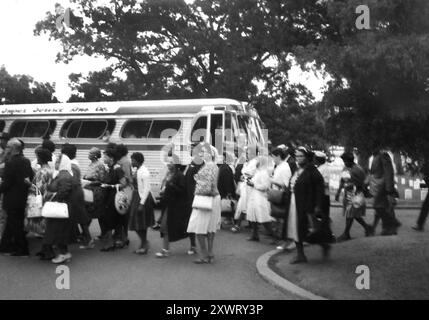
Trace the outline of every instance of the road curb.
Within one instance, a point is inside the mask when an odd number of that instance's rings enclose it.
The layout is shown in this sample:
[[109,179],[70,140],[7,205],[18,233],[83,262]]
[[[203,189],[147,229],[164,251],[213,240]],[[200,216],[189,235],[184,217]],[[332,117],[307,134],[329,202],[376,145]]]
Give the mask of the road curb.
[[257,270],[261,277],[268,282],[281,290],[287,291],[296,295],[302,298],[310,300],[328,300],[328,299],[317,295],[310,292],[298,286],[277,274],[270,268],[268,263],[271,258],[277,254],[279,254],[279,250],[273,250],[266,253],[259,257],[256,263]]

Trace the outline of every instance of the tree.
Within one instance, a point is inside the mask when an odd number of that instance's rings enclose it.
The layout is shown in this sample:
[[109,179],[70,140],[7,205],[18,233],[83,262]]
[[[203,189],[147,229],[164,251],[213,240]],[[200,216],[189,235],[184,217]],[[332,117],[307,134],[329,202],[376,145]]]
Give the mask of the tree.
[[38,82],[28,75],[10,75],[4,65],[0,69],[0,104],[11,104],[34,103],[53,103],[58,102],[57,98],[54,95],[55,89],[51,84]]
[[[429,22],[427,18],[429,11],[429,2],[422,0],[386,0],[382,1],[370,0],[350,0],[344,1],[328,0],[323,2],[327,13],[324,17],[324,24],[331,26],[321,36],[320,42],[296,49],[295,56],[304,65],[315,60],[317,67],[324,69],[332,78],[324,98],[323,104],[328,113],[327,131],[331,142],[358,148],[366,158],[375,148],[385,147],[404,152],[417,158],[425,156],[429,142],[425,131],[429,122],[428,116],[429,86]],[[356,8],[363,4],[370,8],[370,30],[357,30],[355,21],[358,16],[355,12]]]
[[[36,24],[35,34],[47,33],[51,39],[59,41],[64,48],[57,56],[58,61],[68,62],[77,55],[100,56],[112,62],[111,67],[99,72],[93,72],[89,76],[71,75],[71,84],[74,91],[71,101],[81,101],[177,98],[227,97],[251,102],[260,112],[264,121],[269,122],[270,108],[276,113],[284,112],[285,104],[297,98],[294,104],[307,97],[300,98],[293,91],[305,92],[288,84],[287,74],[290,64],[283,63],[295,46],[305,46],[318,41],[322,29],[328,28],[321,24],[326,10],[325,6],[313,0],[196,0],[191,5],[182,0],[148,0],[138,2],[134,0],[111,1],[109,5],[102,7],[89,0],[72,0],[73,6],[69,29],[58,30],[56,24],[57,15],[48,12],[45,19]],[[272,132],[281,132],[286,125],[274,120],[275,127],[270,127],[270,137]],[[299,107],[300,114],[314,111]],[[258,83],[266,84],[262,93],[258,88]],[[118,71],[122,77],[115,76]],[[269,100],[269,106],[264,105]]]

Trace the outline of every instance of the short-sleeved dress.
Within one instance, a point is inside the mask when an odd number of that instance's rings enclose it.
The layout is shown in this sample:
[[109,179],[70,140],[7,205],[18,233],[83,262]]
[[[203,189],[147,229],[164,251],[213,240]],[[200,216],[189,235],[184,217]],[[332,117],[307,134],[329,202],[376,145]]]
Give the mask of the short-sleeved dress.
[[206,163],[194,177],[196,181],[195,195],[208,195],[205,190],[210,189],[210,195],[213,196],[213,206],[212,210],[202,210],[193,208],[187,230],[188,233],[202,234],[213,233],[220,229],[221,217],[221,205],[220,196],[217,188],[218,166],[214,163]]
[[[129,230],[133,231],[137,231],[144,230],[153,225],[154,221],[154,212],[153,207],[154,203],[150,189],[148,194],[142,210],[138,210],[141,202],[141,197],[139,191],[140,190],[144,192],[142,189],[143,187],[144,181],[140,181],[140,187],[138,178],[145,179],[149,179],[149,173],[146,168],[142,166],[135,174],[133,178],[134,187],[133,192],[130,208]],[[139,175],[139,171],[143,173]]]

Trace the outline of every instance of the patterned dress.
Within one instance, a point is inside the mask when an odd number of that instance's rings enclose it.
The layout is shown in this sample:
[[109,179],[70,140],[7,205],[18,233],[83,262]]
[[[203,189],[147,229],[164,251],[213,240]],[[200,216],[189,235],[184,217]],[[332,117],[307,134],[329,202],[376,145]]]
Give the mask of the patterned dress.
[[341,178],[344,184],[343,212],[344,216],[347,218],[358,218],[365,216],[366,208],[366,204],[358,208],[354,207],[352,202],[353,198],[358,194],[363,197],[363,187],[365,176],[364,170],[357,165],[355,165],[351,168],[345,167],[341,175]]
[[[33,179],[33,183],[40,192],[43,198],[43,203],[48,200],[47,197],[47,189],[48,185],[52,182],[53,178],[53,174],[54,172],[50,166],[47,164],[39,168],[35,175]],[[41,218],[34,218],[28,219],[26,228],[28,232],[33,232],[40,235],[44,234],[46,227],[46,222],[44,218],[40,217]],[[36,191],[31,191],[28,196],[36,196]]]
[[194,208],[189,221],[187,232],[190,233],[202,234],[213,233],[220,229],[221,217],[221,202],[219,193],[217,188],[218,166],[214,163],[206,163],[194,177],[196,182],[195,195],[213,196],[213,206],[212,210],[202,210]]
[[93,191],[93,203],[86,203],[86,209],[88,213],[91,218],[99,218],[103,211],[103,205],[105,198],[105,190],[95,183],[101,183],[104,179],[106,174],[106,170],[104,165],[101,161],[97,160],[96,162],[91,162],[83,179],[93,182],[95,184],[89,184],[83,188]]

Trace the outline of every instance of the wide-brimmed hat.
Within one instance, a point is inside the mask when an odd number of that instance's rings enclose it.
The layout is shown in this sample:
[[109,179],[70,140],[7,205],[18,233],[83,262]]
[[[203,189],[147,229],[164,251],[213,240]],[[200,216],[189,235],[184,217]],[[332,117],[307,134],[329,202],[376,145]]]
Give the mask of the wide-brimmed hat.
[[352,152],[344,152],[341,156],[341,158],[345,161],[354,161],[354,156]]

